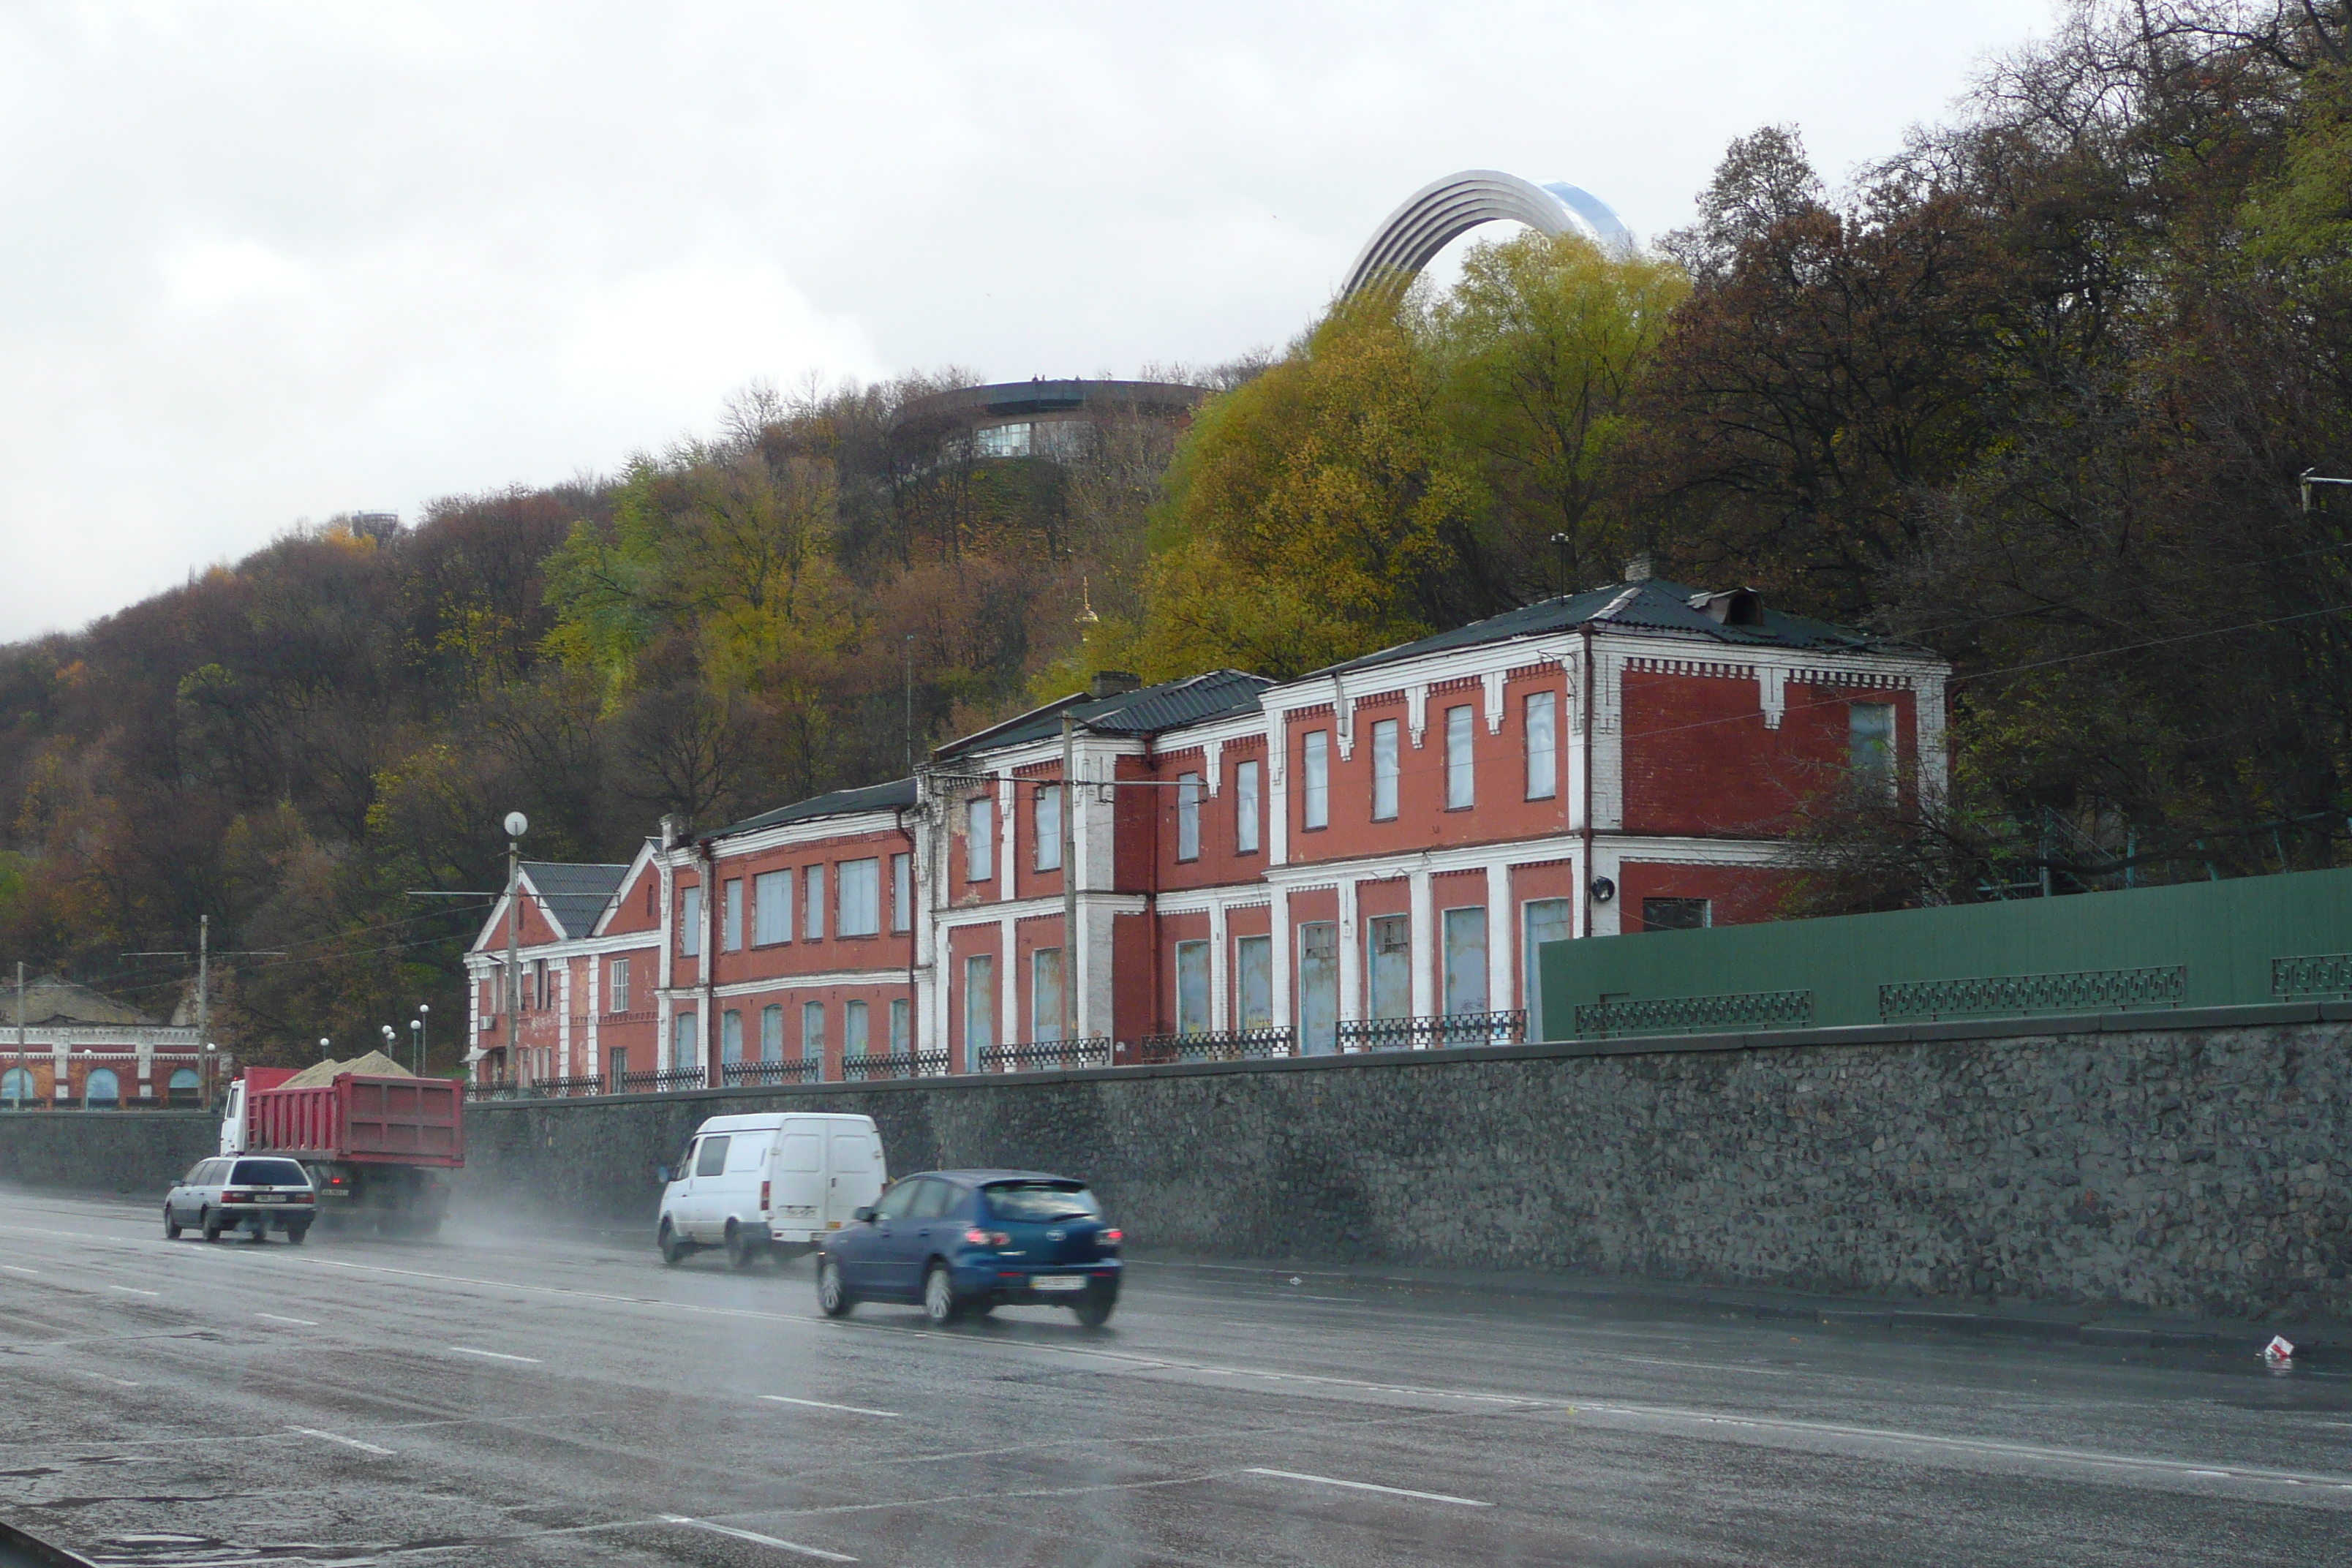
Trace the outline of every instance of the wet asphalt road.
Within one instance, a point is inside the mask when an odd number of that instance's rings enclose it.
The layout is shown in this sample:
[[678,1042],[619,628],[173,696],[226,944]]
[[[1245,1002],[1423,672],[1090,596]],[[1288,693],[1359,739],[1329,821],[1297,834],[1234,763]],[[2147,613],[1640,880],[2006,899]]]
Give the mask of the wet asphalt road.
[[2164,1353],[1734,1321],[1641,1321],[1476,1298],[1295,1288],[1256,1273],[1136,1268],[1113,1325],[1097,1333],[1046,1308],[934,1333],[908,1309],[866,1306],[844,1323],[816,1314],[806,1261],[736,1275],[713,1253],[670,1271],[636,1238],[454,1235],[431,1242],[314,1236],[310,1244],[165,1241],[145,1206],[46,1195],[12,1197],[0,1227],[0,1517],[108,1563],[902,1564],[1288,1563],[2322,1563],[2352,1562],[2352,1376],[2322,1371],[2266,1372],[2250,1354]]

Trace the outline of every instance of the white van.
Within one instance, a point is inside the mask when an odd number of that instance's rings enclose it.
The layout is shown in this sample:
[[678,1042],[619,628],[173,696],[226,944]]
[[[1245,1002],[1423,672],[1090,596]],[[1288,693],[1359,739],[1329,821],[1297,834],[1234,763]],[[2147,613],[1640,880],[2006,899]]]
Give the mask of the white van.
[[747,1267],[772,1250],[788,1257],[810,1249],[823,1236],[849,1223],[857,1209],[876,1204],[887,1178],[880,1137],[874,1120],[865,1115],[783,1112],[713,1117],[702,1123],[674,1170],[662,1197],[656,1239],[665,1262],[674,1265],[698,1247],[724,1246],[736,1268]]

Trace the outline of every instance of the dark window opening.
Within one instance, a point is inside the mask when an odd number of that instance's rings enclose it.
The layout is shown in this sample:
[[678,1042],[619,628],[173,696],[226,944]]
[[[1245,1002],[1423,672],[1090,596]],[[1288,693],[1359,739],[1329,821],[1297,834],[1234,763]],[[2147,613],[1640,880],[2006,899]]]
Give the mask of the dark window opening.
[[1668,897],[1643,899],[1642,908],[1643,929],[1646,931],[1670,931],[1706,929],[1711,926],[1711,900],[1704,898]]

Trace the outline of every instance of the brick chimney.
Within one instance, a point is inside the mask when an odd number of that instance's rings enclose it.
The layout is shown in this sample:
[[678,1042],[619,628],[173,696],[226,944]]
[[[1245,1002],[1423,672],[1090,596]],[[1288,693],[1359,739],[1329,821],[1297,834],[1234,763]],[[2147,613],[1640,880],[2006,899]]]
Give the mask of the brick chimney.
[[1142,683],[1138,676],[1129,672],[1112,670],[1102,670],[1096,673],[1091,680],[1090,694],[1094,700],[1103,700],[1139,689]]
[[1624,582],[1630,583],[1642,583],[1651,581],[1655,575],[1654,559],[1650,552],[1643,552],[1631,558],[1625,564],[1623,570]]

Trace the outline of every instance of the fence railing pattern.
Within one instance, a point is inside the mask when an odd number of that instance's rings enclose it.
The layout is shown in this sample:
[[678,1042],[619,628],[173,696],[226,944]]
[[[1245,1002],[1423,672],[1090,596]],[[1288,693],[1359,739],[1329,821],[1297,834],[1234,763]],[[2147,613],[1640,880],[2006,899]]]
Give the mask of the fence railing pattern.
[[1883,1019],[2036,1014],[2045,1012],[2119,1009],[2149,1005],[2179,1005],[2186,993],[2186,965],[2168,965],[2113,970],[1967,978],[1881,984],[1878,989],[1880,1016]]
[[1580,1036],[1656,1033],[1692,1033],[1750,1027],[1806,1027],[1812,1022],[1814,999],[1811,989],[1653,999],[1612,1001],[1577,1005],[1574,1014],[1575,1033]]
[[1385,1051],[1420,1050],[1486,1045],[1516,1044],[1525,1039],[1527,1015],[1524,1009],[1412,1017],[1340,1021],[1337,1028],[1338,1049],[1344,1054]]
[[822,1059],[723,1063],[721,1068],[722,1082],[730,1086],[752,1085],[782,1085],[824,1081]]
[[641,1093],[673,1091],[706,1088],[706,1074],[699,1066],[627,1074],[621,1077],[614,1092]]
[[1108,1037],[1092,1037],[1066,1041],[1044,1041],[982,1048],[979,1056],[980,1070],[986,1072],[1064,1070],[1108,1067],[1112,1062],[1113,1044]]
[[2272,992],[2276,996],[2341,995],[2352,992],[2352,953],[2274,957],[2272,961]]
[[1286,1026],[1248,1029],[1145,1036],[1139,1041],[1131,1058],[1136,1065],[1162,1065],[1191,1062],[1265,1059],[1295,1056],[1295,1031]]
[[845,1057],[843,1062],[845,1081],[856,1082],[942,1075],[949,1070],[949,1053],[942,1051]]

